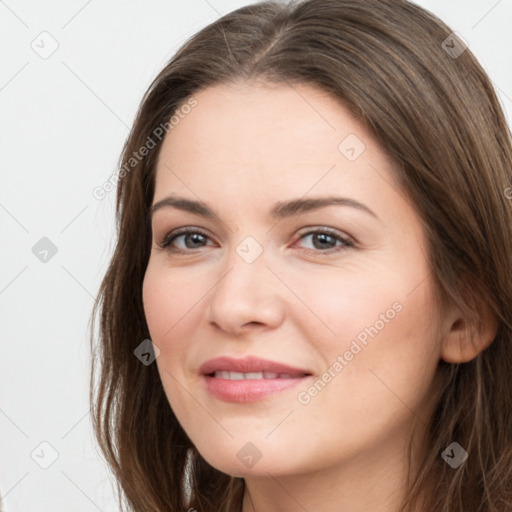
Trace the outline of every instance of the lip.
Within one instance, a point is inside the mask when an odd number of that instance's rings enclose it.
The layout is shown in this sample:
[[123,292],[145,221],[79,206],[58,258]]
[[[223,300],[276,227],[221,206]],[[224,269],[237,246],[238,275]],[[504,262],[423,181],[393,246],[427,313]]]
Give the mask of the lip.
[[269,372],[290,374],[294,376],[299,375],[311,374],[309,370],[294,367],[281,363],[252,356],[248,356],[241,359],[237,359],[227,356],[223,356],[209,360],[202,365],[199,370],[202,375],[209,375],[216,371],[242,372],[243,373],[268,371]]
[[[206,388],[211,395],[220,400],[231,402],[253,402],[267,398],[294,387],[305,380],[312,377],[312,373],[305,369],[297,368],[286,364],[251,356],[240,359],[223,356],[205,362],[200,368],[200,373],[205,382]],[[274,378],[252,379],[234,380],[212,376],[217,371],[239,372],[244,373],[269,372],[280,374],[286,374],[290,376],[286,378]]]

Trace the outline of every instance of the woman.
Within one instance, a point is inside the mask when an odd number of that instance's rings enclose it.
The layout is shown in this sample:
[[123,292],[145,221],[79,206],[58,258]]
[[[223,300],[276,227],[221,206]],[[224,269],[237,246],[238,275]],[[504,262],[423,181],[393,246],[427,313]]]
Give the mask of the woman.
[[217,511],[373,510],[382,512],[471,511],[512,511],[512,392],[510,384],[512,362],[512,204],[506,192],[512,184],[511,135],[490,81],[464,42],[431,13],[403,0],[309,0],[287,4],[266,2],[235,10],[199,32],[180,49],[148,89],[123,152],[117,198],[118,242],[97,299],[102,318],[92,394],[97,437],[131,511]]

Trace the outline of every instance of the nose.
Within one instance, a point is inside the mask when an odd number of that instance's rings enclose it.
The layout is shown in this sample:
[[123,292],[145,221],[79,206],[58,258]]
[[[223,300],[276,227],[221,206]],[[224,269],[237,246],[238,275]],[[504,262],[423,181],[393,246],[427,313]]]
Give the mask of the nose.
[[209,301],[207,312],[209,323],[219,329],[232,334],[240,334],[255,329],[265,330],[277,328],[284,321],[285,303],[285,287],[268,267],[264,251],[254,262],[247,262],[234,250],[221,273],[217,283],[208,295]]

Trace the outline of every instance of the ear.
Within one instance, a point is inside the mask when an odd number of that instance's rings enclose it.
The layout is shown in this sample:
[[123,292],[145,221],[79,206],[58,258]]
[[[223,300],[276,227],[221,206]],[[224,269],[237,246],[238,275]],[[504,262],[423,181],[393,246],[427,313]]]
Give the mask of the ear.
[[471,361],[490,345],[496,336],[498,329],[498,320],[489,305],[481,303],[478,308],[479,314],[475,312],[471,321],[465,320],[463,316],[459,310],[455,309],[445,318],[445,326],[441,355],[442,359],[449,363],[463,363]]

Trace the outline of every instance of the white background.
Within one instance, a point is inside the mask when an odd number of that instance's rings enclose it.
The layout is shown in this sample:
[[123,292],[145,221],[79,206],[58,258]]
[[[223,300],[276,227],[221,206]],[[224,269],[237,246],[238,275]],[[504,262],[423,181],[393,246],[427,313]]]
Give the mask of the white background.
[[[5,497],[2,510],[30,512],[118,511],[106,468],[92,440],[88,399],[88,326],[93,302],[113,247],[115,190],[99,201],[92,196],[93,188],[102,184],[115,172],[118,158],[140,100],[150,82],[183,41],[221,15],[252,2],[220,0],[156,1],[73,0],[48,2],[0,0],[0,100],[1,104],[0,143],[0,225],[2,232],[0,248],[0,311],[1,333],[0,382],[0,491]],[[424,1],[417,3],[434,12],[465,39],[490,76],[497,90],[510,122],[512,112],[512,0]],[[32,252],[33,246],[45,236],[57,247],[57,253],[44,264]],[[52,40],[40,32],[47,31],[58,44],[57,51],[43,60],[30,45],[51,48]],[[42,469],[30,455],[43,464],[51,462],[53,448],[59,456],[48,469]]]

